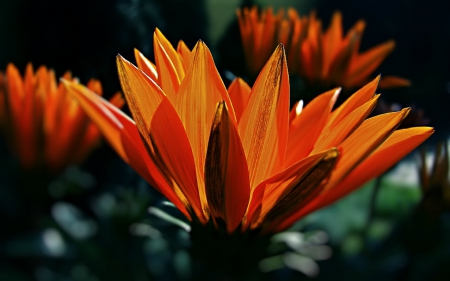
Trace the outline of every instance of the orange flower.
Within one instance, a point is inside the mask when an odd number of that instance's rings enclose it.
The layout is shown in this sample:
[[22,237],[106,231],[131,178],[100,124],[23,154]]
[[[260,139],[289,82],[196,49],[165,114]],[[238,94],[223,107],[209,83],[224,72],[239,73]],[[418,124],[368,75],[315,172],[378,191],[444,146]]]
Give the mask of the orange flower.
[[[294,9],[288,9],[287,18],[284,18],[284,11],[280,10],[275,16],[271,7],[259,13],[257,7],[240,9],[237,10],[237,14],[244,51],[249,69],[252,74],[258,73],[270,55],[271,51],[280,43],[286,46],[287,58],[289,68],[292,73],[296,72],[310,84],[318,84],[325,88],[338,85],[347,88],[359,87],[369,82],[369,77],[395,47],[395,43],[391,40],[374,47],[360,54],[359,52],[360,43],[365,26],[365,22],[360,19],[343,37],[342,16],[340,12],[335,12],[332,18],[331,23],[327,31],[323,32],[321,21],[317,19],[314,12],[310,13],[309,17],[300,17]],[[409,86],[409,80],[392,76],[384,76],[379,86],[383,88],[405,86]]]
[[209,50],[202,41],[198,42],[190,55],[190,63],[173,61],[178,55],[170,44],[162,44],[158,34],[155,41],[155,56],[157,60],[157,81],[120,56],[117,57],[118,70],[123,89],[135,121],[103,99],[81,85],[67,81],[65,83],[120,156],[150,183],[169,199],[189,220],[194,218],[204,224],[211,220],[218,226],[224,222],[228,231],[255,229],[266,232],[284,230],[307,213],[331,203],[384,172],[432,134],[433,128],[418,127],[395,131],[396,128],[407,114],[409,109],[365,119],[375,106],[379,95],[374,95],[379,77],[356,93],[337,109],[331,110],[340,90],[335,89],[320,95],[303,109],[298,104],[289,114],[289,84],[285,53],[282,45],[277,48],[261,72],[252,88],[238,78],[226,90]]
[[[18,70],[13,64],[9,64],[5,74],[0,73],[0,101],[1,111],[0,120],[7,139],[18,156],[24,168],[28,169],[35,168],[44,168],[51,172],[58,172],[68,164],[81,162],[100,141],[100,133],[97,128],[89,119],[73,97],[67,94],[66,88],[61,84],[57,84],[54,72],[42,66],[34,73],[32,65],[28,63],[23,79]],[[92,79],[87,85],[89,89],[98,94],[102,95],[102,87],[100,81]],[[121,107],[124,102],[119,93],[111,99],[111,103]],[[68,71],[63,78],[78,83],[76,79],[72,77]]]

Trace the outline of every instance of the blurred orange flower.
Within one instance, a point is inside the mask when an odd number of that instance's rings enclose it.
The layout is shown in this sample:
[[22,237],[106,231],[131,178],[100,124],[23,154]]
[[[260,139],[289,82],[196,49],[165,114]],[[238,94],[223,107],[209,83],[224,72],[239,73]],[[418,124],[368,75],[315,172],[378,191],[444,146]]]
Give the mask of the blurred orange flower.
[[[13,64],[8,64],[5,74],[0,73],[0,103],[1,109],[0,122],[6,138],[15,152],[18,156],[23,167],[27,169],[43,168],[52,173],[59,171],[69,164],[81,162],[99,142],[101,135],[97,128],[89,119],[73,97],[67,94],[66,88],[61,84],[56,82],[54,71],[41,66],[35,73],[31,64],[27,65],[24,77],[21,76],[18,70]],[[100,95],[102,94],[102,87],[100,81],[92,79],[87,85],[90,90]],[[118,94],[110,100],[113,105],[121,107],[124,102],[123,98]],[[78,83],[76,78],[72,77],[68,71],[63,78]]]
[[[285,18],[284,10],[280,10],[276,15],[271,8],[259,12],[257,7],[237,9],[237,14],[244,52],[249,70],[252,74],[257,74],[262,68],[265,62],[269,57],[272,50],[280,43],[286,46],[287,60],[291,73],[298,73],[307,83],[324,87],[342,86],[346,88],[360,87],[370,81],[370,76],[394,48],[395,44],[393,40],[388,41],[361,53],[359,51],[360,43],[365,26],[365,22],[360,20],[343,36],[342,16],[340,12],[334,12],[330,25],[326,31],[322,32],[322,24],[313,11],[309,16],[302,17],[292,8],[287,9],[287,18]],[[383,76],[379,86],[383,88],[407,86],[411,83],[407,79],[393,76]]]
[[365,120],[374,107],[379,95],[375,95],[378,78],[358,91],[336,110],[332,109],[340,89],[335,89],[318,96],[303,109],[300,102],[289,113],[289,84],[285,51],[279,45],[262,70],[252,88],[238,78],[226,89],[216,68],[210,51],[202,41],[198,42],[189,56],[191,61],[178,61],[179,53],[169,44],[161,44],[162,35],[157,30],[155,38],[156,76],[150,76],[120,56],[117,57],[119,75],[134,121],[108,102],[81,85],[68,81],[64,82],[121,157],[174,204],[188,218],[197,220],[204,224],[211,220],[218,226],[224,222],[228,231],[255,229],[265,232],[282,231],[308,213],[331,203],[385,171],[429,137],[434,130],[429,127],[418,127],[395,131],[397,127],[408,113],[408,109],[376,116]]

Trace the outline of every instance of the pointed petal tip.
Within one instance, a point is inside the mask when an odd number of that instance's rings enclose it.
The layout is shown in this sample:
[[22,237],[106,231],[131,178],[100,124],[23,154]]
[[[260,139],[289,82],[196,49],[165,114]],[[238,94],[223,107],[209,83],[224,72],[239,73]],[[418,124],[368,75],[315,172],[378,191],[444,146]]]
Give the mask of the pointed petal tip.
[[403,118],[404,118],[410,113],[411,109],[411,107],[405,107],[407,108],[403,108],[401,111],[403,114]]
[[274,54],[280,55],[280,52],[283,56],[284,58],[285,56],[285,48],[283,44],[281,43],[279,43],[274,52]]
[[200,47],[201,48],[204,49],[204,48],[208,49],[208,48],[205,42],[201,39],[199,39],[195,45],[192,51],[195,52],[193,51],[198,51]]

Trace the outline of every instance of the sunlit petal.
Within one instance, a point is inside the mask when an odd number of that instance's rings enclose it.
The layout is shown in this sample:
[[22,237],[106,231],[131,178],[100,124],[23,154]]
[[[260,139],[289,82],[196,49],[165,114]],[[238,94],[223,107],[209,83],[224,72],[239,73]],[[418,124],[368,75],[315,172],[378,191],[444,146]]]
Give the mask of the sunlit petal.
[[180,189],[190,204],[190,206],[200,220],[204,219],[203,213],[200,203],[195,174],[195,166],[191,148],[183,126],[174,108],[158,86],[142,72],[122,57],[118,56],[117,60],[119,75],[126,98],[147,151],[154,162],[160,170],[161,173],[176,192]]
[[261,72],[251,91],[249,100],[239,123],[239,131],[246,155],[249,168],[251,189],[253,190],[256,186],[266,178],[276,173],[281,169],[284,158],[287,143],[289,102],[289,85],[287,69],[283,46],[279,46]]

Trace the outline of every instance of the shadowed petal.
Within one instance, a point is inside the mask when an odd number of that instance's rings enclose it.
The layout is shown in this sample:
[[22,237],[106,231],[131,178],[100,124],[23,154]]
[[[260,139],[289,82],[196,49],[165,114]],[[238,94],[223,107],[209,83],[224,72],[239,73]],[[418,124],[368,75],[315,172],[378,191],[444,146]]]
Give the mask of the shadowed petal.
[[244,151],[236,128],[229,115],[224,102],[218,104],[213,124],[211,130],[205,164],[205,180],[206,194],[211,214],[214,218],[221,218],[226,222],[228,233],[234,231],[241,222],[248,205],[250,194],[250,187],[247,164]]
[[324,188],[323,180],[329,176],[336,162],[339,153],[335,147],[331,149],[317,154],[304,159],[280,173],[265,181],[257,187],[249,211],[248,218],[252,228],[259,227],[268,227],[273,223],[277,224],[281,220],[282,220],[294,210],[300,209],[316,196]]

